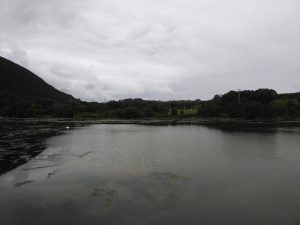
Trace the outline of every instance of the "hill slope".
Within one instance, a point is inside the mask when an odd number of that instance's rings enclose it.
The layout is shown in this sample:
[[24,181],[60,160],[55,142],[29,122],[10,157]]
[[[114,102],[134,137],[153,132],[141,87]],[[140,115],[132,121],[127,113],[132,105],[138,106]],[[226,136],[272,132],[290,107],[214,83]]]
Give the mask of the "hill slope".
[[61,103],[66,103],[74,99],[72,96],[59,91],[47,83],[36,75],[30,71],[21,66],[14,63],[0,56],[0,100],[3,101],[13,102],[17,103],[22,102],[32,102],[40,100],[48,100]]

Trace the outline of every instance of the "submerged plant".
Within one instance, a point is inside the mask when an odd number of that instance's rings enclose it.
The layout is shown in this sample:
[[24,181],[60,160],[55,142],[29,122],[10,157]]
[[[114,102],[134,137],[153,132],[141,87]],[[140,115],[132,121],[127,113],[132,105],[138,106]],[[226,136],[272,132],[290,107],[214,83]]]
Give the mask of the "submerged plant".
[[113,199],[113,198],[117,193],[117,191],[113,189],[106,189],[94,188],[92,192],[92,196],[96,197],[103,198],[104,202],[105,200],[105,205],[103,206],[108,207],[109,207]]
[[25,181],[20,182],[16,183],[15,182],[15,187],[19,187],[24,185],[27,184],[34,182],[34,180],[27,180]]
[[165,173],[161,172],[162,173],[157,172],[159,173],[154,173],[154,175],[170,180],[187,180],[190,178],[183,176],[172,173],[168,172]]

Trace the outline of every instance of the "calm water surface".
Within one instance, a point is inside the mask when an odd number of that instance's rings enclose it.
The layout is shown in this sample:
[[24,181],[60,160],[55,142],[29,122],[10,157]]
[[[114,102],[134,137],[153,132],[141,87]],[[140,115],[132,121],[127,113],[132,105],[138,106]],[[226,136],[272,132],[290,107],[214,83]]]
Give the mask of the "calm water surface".
[[226,129],[226,130],[201,126],[153,126],[131,125],[93,125],[74,129],[62,135],[47,139],[47,149],[25,164],[0,176],[0,225],[63,225],[67,224],[110,225],[120,224],[125,225],[166,225],[170,224],[201,225],[300,225],[300,128]]

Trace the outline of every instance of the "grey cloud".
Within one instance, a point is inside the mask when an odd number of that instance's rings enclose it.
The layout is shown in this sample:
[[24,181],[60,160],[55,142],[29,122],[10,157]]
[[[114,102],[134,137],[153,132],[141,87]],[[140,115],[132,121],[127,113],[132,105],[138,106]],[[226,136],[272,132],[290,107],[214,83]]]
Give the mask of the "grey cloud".
[[28,67],[28,57],[27,52],[23,49],[22,49],[16,45],[1,45],[1,42],[0,44],[0,55],[17,63],[25,67]]
[[0,0],[0,16],[0,54],[29,68],[55,87],[82,99],[101,102],[105,99],[121,99],[129,97],[142,97],[148,99],[184,99],[209,98],[218,93],[223,93],[232,89],[253,89],[263,87],[274,88],[280,92],[299,91],[300,87],[300,12],[300,3],[296,0],[230,0],[226,1],[218,0],[205,1],[191,0],[83,0]]

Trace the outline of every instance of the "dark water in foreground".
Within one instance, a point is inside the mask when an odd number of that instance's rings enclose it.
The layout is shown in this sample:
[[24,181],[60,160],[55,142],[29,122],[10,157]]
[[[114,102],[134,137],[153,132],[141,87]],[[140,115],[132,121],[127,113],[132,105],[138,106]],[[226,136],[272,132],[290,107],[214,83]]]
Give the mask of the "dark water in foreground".
[[192,225],[300,225],[300,128],[228,129],[224,130],[199,126],[152,126],[130,125],[95,125],[87,127],[78,128],[47,140],[45,150],[25,164],[0,176],[0,225],[41,225],[88,224],[157,225],[179,224]]

